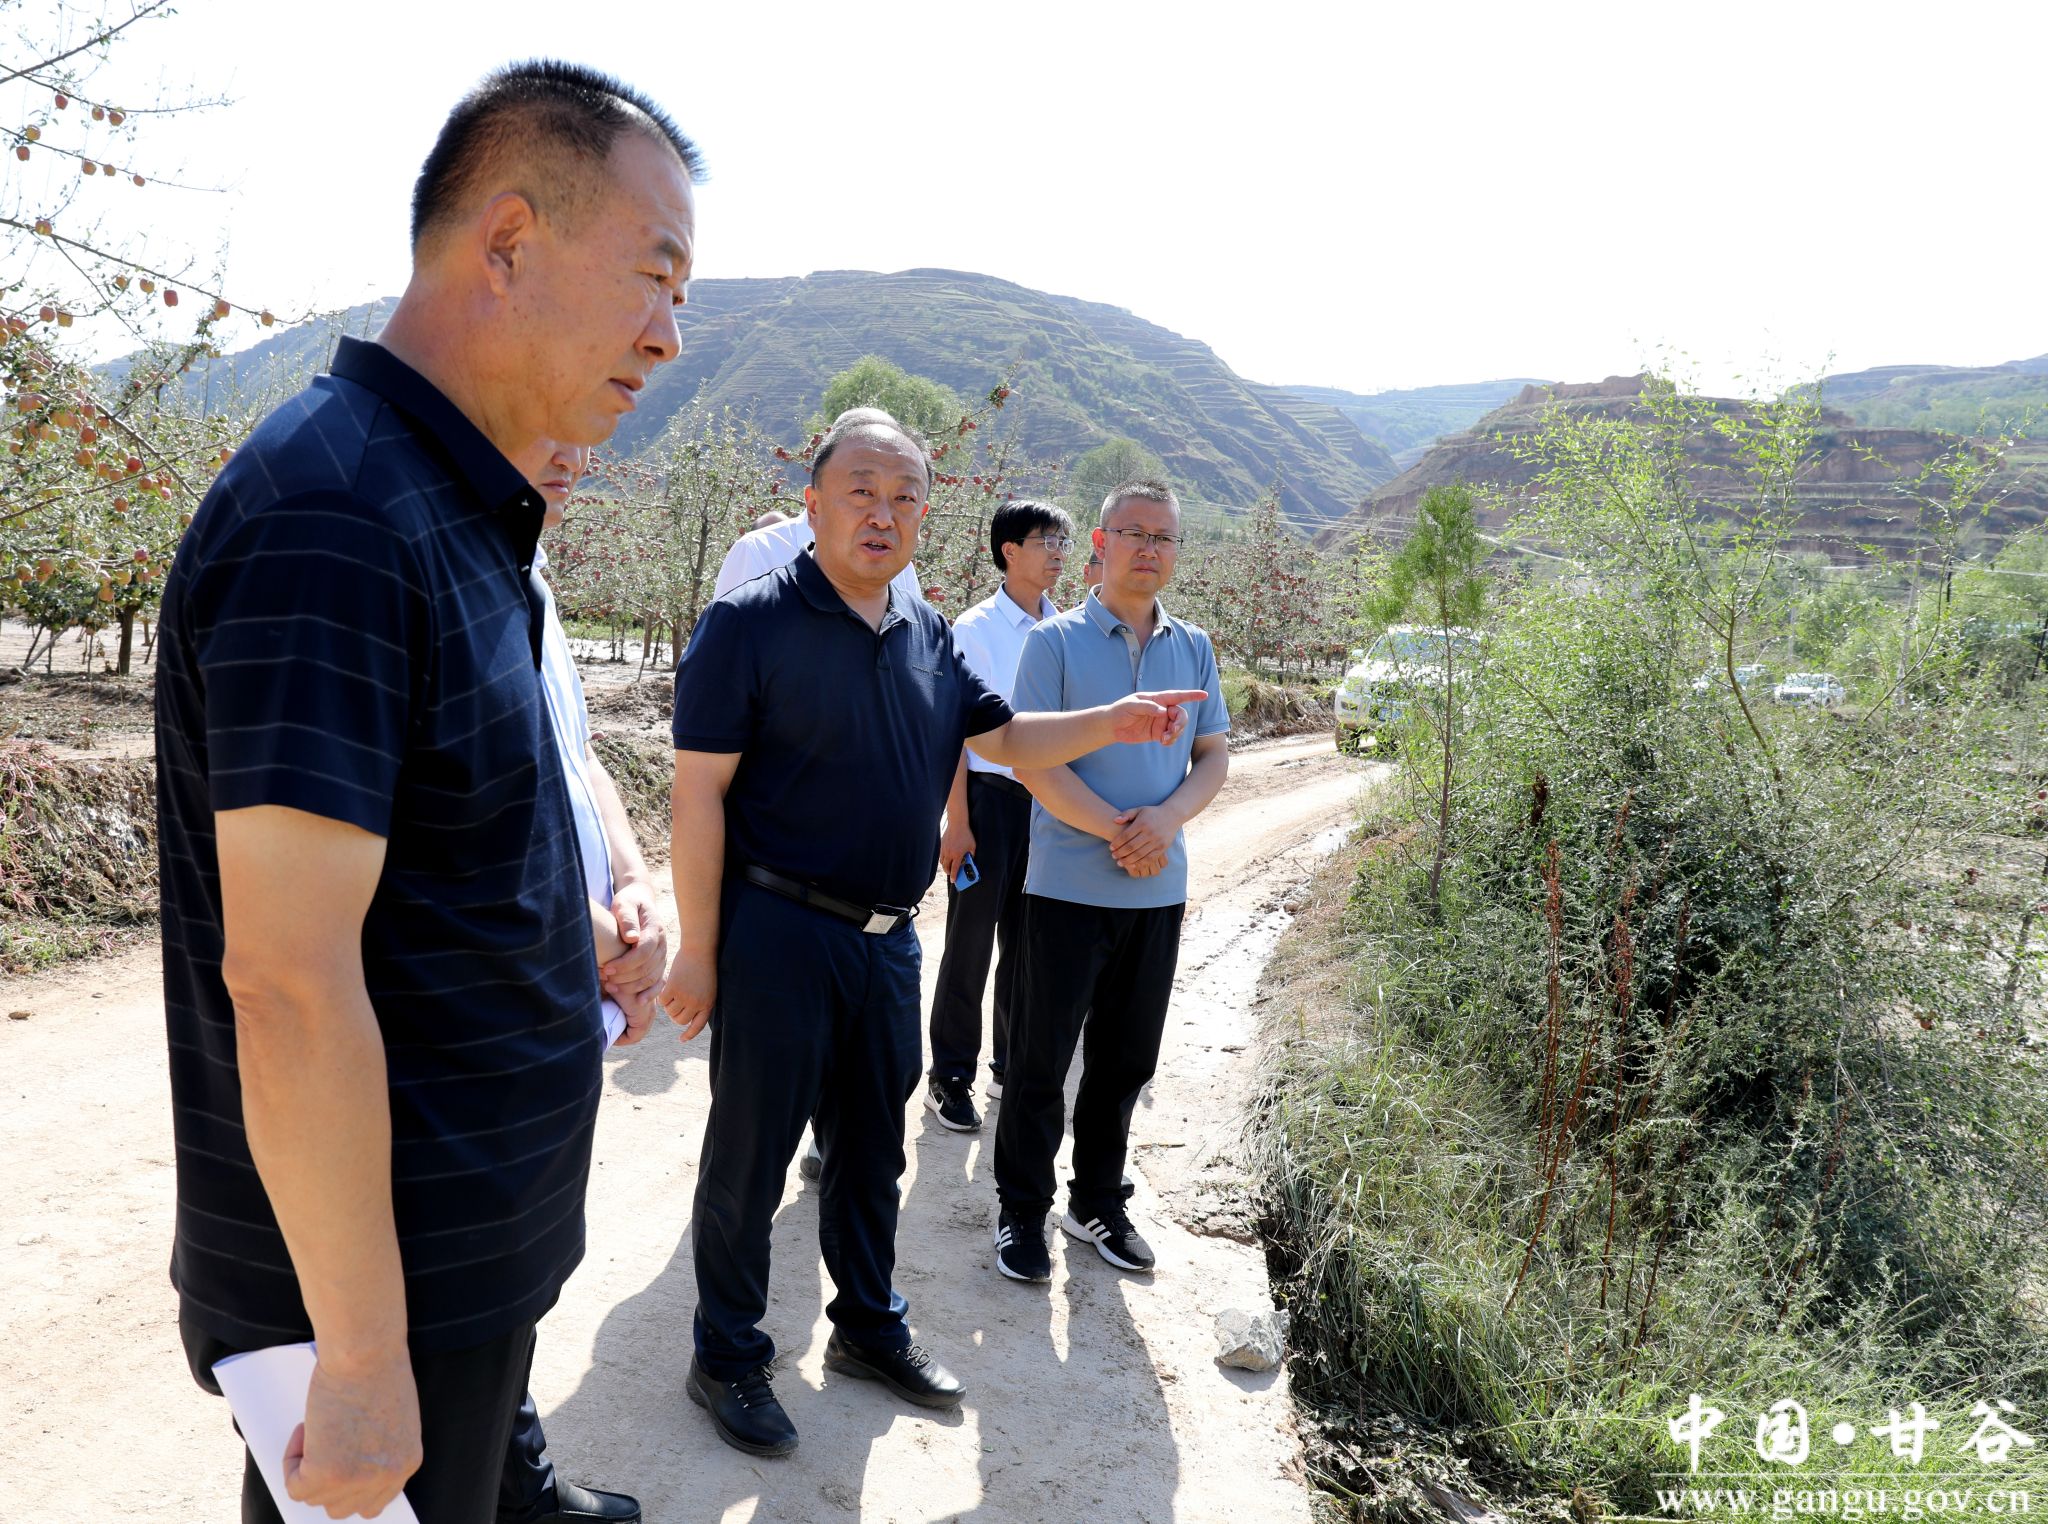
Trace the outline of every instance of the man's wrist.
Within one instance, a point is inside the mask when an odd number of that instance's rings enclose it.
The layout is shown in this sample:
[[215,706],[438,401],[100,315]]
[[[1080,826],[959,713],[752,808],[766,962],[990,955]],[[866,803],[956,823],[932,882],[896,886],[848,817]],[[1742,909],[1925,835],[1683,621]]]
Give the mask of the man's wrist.
[[357,1337],[338,1338],[315,1331],[320,1362],[333,1374],[351,1378],[366,1377],[400,1364],[409,1366],[411,1357],[402,1323],[394,1330],[388,1327]]

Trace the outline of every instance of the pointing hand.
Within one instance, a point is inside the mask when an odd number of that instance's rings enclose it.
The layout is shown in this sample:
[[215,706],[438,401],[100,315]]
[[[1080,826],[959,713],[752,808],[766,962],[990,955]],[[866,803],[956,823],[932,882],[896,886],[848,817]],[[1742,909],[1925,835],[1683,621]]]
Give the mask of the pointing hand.
[[1186,707],[1209,697],[1205,690],[1170,690],[1135,694],[1109,706],[1113,738],[1120,743],[1156,742],[1170,745],[1184,731],[1187,721]]

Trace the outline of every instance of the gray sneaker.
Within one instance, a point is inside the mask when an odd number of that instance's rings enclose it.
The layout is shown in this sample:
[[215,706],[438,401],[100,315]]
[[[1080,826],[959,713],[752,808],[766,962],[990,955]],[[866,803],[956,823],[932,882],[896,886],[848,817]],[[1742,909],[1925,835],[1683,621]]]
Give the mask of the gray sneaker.
[[1093,1245],[1102,1259],[1120,1270],[1149,1274],[1156,1266],[1156,1256],[1120,1206],[1099,1213],[1092,1213],[1084,1220],[1071,1208],[1064,1216],[1061,1226],[1070,1237]]

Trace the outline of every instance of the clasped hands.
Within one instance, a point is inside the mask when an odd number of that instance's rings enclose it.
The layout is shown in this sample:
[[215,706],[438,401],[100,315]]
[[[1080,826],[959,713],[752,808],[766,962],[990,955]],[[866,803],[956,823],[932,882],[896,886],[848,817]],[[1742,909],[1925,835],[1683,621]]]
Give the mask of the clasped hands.
[[[1152,877],[1163,871],[1172,845],[1183,823],[1165,804],[1121,810],[1113,818],[1111,831],[1106,837],[1115,863],[1135,878]],[[1116,741],[1128,743],[1150,741],[1169,745],[1185,731],[1189,706],[1208,698],[1206,690],[1180,690],[1136,694],[1109,707]]]
[[1165,804],[1121,810],[1113,818],[1111,832],[1106,836],[1114,862],[1133,877],[1142,878],[1154,876],[1163,871],[1172,845],[1184,822]]
[[617,1046],[634,1045],[647,1033],[658,1007],[656,999],[668,969],[666,932],[657,910],[653,888],[642,881],[619,886],[612,908],[625,949],[621,955],[600,965],[600,979],[604,994],[617,1002],[627,1020]]

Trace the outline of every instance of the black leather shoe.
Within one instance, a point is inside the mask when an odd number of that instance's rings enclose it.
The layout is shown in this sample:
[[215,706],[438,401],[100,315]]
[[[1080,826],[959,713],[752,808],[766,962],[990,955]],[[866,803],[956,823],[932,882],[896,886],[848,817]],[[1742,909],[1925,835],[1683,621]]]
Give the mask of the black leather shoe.
[[514,1514],[498,1513],[498,1524],[641,1524],[642,1512],[636,1499],[626,1495],[584,1488],[557,1478],[551,1498],[544,1498],[536,1511]]
[[691,1399],[708,1412],[722,1440],[745,1453],[769,1457],[787,1456],[798,1446],[798,1433],[771,1389],[768,1365],[728,1383],[709,1377],[693,1359],[686,1386]]
[[960,1404],[966,1388],[918,1344],[901,1351],[870,1351],[845,1342],[836,1330],[829,1339],[823,1362],[828,1369],[857,1378],[879,1380],[898,1395],[913,1403],[934,1408],[948,1408]]

